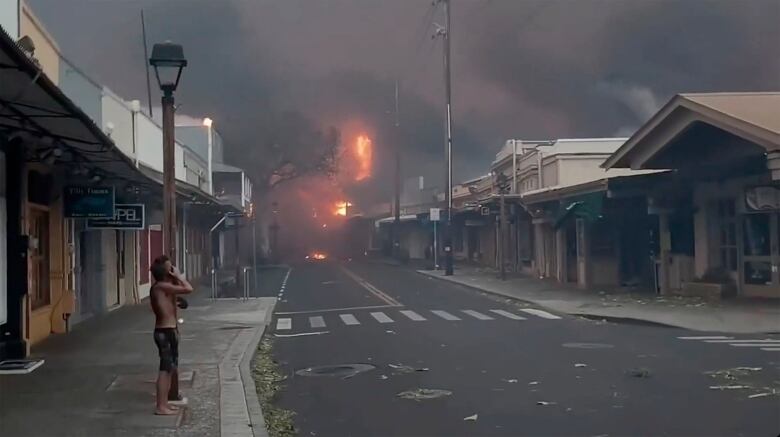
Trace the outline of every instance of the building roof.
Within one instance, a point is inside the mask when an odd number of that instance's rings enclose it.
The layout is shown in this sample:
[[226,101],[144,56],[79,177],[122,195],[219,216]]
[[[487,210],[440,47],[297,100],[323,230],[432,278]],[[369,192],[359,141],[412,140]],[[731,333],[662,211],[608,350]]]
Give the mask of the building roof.
[[3,109],[0,119],[0,128],[14,131],[26,131],[33,135],[52,138],[66,147],[67,154],[72,155],[74,160],[100,169],[108,177],[152,185],[156,182],[139,172],[132,160],[122,153],[110,138],[68,97],[52,81],[17,45],[15,41],[0,27],[0,64],[5,67],[0,69],[0,99]]
[[214,162],[216,163],[212,163],[212,171],[215,172],[241,173],[245,171],[241,169],[227,164],[222,163],[218,163]]
[[682,97],[692,102],[718,112],[729,117],[743,120],[755,126],[780,135],[780,92],[754,92],[752,93],[723,93],[681,94]]
[[603,163],[603,168],[657,168],[648,162],[677,138],[681,137],[689,127],[698,123],[708,125],[749,141],[770,150],[780,148],[780,92],[681,94],[675,96]]
[[621,147],[629,138],[579,138],[577,139],[562,139],[556,140],[552,146],[540,148],[544,156],[550,156],[562,154],[612,154]]

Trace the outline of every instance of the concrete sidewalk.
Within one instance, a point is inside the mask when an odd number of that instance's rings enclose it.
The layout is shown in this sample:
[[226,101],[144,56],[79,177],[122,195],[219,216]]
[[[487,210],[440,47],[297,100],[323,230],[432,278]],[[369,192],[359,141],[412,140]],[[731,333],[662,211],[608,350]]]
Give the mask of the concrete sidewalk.
[[757,301],[737,300],[708,301],[700,298],[677,296],[660,296],[644,294],[615,293],[570,289],[549,281],[525,277],[510,277],[505,281],[499,280],[495,272],[485,269],[458,266],[454,276],[444,276],[442,271],[417,270],[421,274],[463,285],[486,292],[532,303],[560,313],[582,316],[640,321],[660,324],[700,331],[734,333],[780,333],[780,302],[764,300]]
[[84,322],[67,335],[52,336],[33,349],[32,356],[45,358],[45,364],[29,375],[0,375],[0,436],[265,436],[266,432],[249,367],[252,357],[275,304],[275,298],[212,301],[203,297],[210,294],[201,288],[200,295],[191,297],[189,309],[179,311],[185,321],[180,327],[181,340],[180,375],[182,392],[190,401],[178,416],[153,416],[157,354],[152,338],[153,318],[147,300],[138,305],[122,307],[112,312]]

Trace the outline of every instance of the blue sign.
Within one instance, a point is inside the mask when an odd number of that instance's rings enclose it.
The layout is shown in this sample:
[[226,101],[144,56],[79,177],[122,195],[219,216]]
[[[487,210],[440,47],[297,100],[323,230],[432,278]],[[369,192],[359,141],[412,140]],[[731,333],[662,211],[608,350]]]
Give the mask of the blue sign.
[[115,196],[114,187],[94,187],[72,186],[66,186],[64,190],[64,214],[66,218],[112,218],[114,215],[114,202]]
[[144,204],[116,204],[114,210],[114,214],[112,218],[91,218],[87,220],[87,228],[92,229],[126,229],[130,230],[145,229],[144,211],[145,213]]

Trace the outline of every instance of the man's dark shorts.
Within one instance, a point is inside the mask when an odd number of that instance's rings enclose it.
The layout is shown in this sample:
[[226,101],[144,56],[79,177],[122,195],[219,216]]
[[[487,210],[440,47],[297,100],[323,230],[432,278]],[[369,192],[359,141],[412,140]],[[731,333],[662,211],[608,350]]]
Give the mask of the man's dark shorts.
[[160,360],[159,365],[159,370],[169,372],[176,369],[178,365],[178,332],[176,328],[155,328],[154,333],[154,340],[159,352],[159,356]]

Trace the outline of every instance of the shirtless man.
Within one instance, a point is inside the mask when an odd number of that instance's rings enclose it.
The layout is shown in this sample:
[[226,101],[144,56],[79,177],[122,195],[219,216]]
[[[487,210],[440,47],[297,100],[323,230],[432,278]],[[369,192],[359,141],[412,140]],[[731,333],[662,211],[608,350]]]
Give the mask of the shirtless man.
[[[170,405],[178,406],[187,404],[187,399],[180,394],[179,387],[178,367],[171,372],[171,381],[168,399]],[[179,308],[186,309],[188,305],[185,299],[179,295],[171,295],[171,299],[174,304],[174,317],[177,321],[177,335],[178,333],[178,320],[179,322],[178,311]],[[166,271],[170,271],[174,266],[167,255],[159,255],[153,262],[153,264],[165,264]],[[181,285],[181,283],[176,277],[171,277],[171,282],[175,285]]]
[[177,414],[178,410],[169,404],[169,394],[173,377],[178,378],[178,337],[176,311],[176,296],[193,292],[193,287],[170,262],[155,262],[150,270],[155,281],[150,292],[150,302],[155,315],[154,341],[158,348],[160,358],[157,385],[157,398],[155,414],[162,415],[170,415]]

